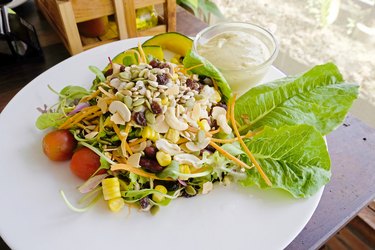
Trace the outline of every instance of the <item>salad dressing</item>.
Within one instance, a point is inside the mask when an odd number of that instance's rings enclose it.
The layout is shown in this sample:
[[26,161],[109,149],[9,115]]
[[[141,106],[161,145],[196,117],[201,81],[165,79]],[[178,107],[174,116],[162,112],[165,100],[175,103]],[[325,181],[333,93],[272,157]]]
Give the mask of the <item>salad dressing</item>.
[[263,76],[264,70],[260,72],[255,69],[264,63],[271,55],[270,51],[261,39],[243,31],[227,31],[219,34],[210,39],[205,43],[198,46],[197,50],[199,54],[207,59],[221,71],[234,92],[238,94],[242,94],[247,90],[255,85]]

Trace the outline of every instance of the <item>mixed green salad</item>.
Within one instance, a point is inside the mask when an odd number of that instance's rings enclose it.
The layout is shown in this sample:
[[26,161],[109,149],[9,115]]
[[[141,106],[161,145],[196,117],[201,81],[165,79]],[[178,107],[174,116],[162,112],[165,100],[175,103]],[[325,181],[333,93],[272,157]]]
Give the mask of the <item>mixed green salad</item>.
[[[216,183],[237,183],[244,186],[257,186],[263,189],[283,189],[296,198],[310,197],[331,179],[330,160],[324,136],[340,125],[358,94],[358,86],[344,81],[336,66],[332,63],[316,66],[304,74],[284,78],[257,86],[238,98],[234,95],[222,74],[209,62],[190,50],[192,41],[179,33],[166,33],[154,37],[137,47],[123,52],[111,60],[107,67],[103,70],[90,66],[96,77],[90,89],[77,86],[67,86],[58,92],[53,90],[59,97],[59,102],[50,108],[43,110],[36,122],[37,129],[50,129],[43,139],[43,150],[50,159],[58,161],[70,160],[70,170],[77,176],[85,181],[78,189],[83,195],[81,209],[74,206],[63,196],[69,206],[76,211],[85,211],[103,196],[111,211],[119,211],[126,205],[155,213],[162,206],[168,205],[170,201],[179,197],[189,197],[210,192]],[[164,57],[163,50],[175,51],[175,56],[167,61]]]

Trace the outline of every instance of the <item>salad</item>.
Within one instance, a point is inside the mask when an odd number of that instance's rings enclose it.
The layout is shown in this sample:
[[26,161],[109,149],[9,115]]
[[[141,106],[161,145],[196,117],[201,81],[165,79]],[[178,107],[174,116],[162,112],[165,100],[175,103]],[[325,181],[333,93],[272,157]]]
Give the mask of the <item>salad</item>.
[[[358,86],[344,82],[336,66],[331,63],[317,66],[302,75],[285,78],[253,88],[239,98],[232,94],[229,85],[219,71],[206,60],[190,50],[192,41],[179,33],[166,33],[154,37],[135,48],[124,51],[110,61],[107,67],[101,70],[94,66],[88,67],[96,76],[90,89],[77,86],[67,86],[58,92],[52,89],[59,97],[59,102],[50,108],[40,109],[42,113],[36,121],[37,129],[52,129],[44,136],[42,144],[44,152],[51,160],[60,161],[70,160],[70,168],[73,174],[85,181],[78,189],[84,195],[81,201],[85,205],[78,208],[70,203],[63,192],[60,192],[68,205],[75,211],[85,211],[99,200],[104,199],[111,211],[118,212],[126,205],[155,213],[163,206],[180,197],[189,197],[210,192],[216,183],[237,183],[246,186],[283,189],[296,198],[310,197],[330,180],[330,160],[324,136],[340,125],[358,94]],[[165,49],[176,53],[168,60],[164,58]]]

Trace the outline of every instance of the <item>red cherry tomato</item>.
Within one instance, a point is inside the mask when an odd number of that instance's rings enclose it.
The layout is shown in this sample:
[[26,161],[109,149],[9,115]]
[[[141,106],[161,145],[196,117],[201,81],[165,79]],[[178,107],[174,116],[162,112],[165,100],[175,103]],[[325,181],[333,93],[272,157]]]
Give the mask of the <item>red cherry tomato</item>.
[[[84,147],[78,149],[73,155],[70,165],[70,168],[73,173],[74,174],[80,178],[84,180],[86,180],[94,174],[100,166],[100,157],[94,152],[88,148]],[[104,169],[97,172],[99,173],[96,174],[101,174],[107,172]]]
[[54,161],[64,161],[68,160],[72,157],[75,147],[76,149],[77,142],[72,134],[67,130],[55,130],[45,135],[42,142],[42,146],[44,152],[48,158]]

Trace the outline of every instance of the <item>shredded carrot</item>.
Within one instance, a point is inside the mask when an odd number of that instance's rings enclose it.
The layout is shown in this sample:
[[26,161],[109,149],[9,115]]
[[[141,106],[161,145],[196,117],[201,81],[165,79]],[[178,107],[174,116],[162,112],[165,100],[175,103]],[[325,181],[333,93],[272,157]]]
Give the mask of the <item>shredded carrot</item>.
[[102,114],[102,111],[100,110],[86,117],[85,120],[89,120],[99,116]]
[[140,138],[138,139],[137,139],[133,141],[128,143],[129,146],[131,147],[139,144],[147,140],[146,138]]
[[125,149],[131,156],[133,153],[128,144],[126,140],[127,134],[126,134],[125,138],[121,133],[119,127],[116,125],[118,124],[112,123],[112,126],[115,132],[121,141],[124,146]]
[[112,94],[103,89],[100,85],[98,88],[103,94],[104,94],[112,99],[116,98],[114,97],[116,96]]
[[208,132],[212,135],[213,135],[219,132],[220,132],[220,128],[218,128],[218,129],[210,131]]
[[70,128],[74,125],[78,123],[87,116],[101,109],[96,106],[91,106],[83,109],[79,112],[68,119],[62,124],[59,127],[59,129],[65,129]]
[[160,178],[158,177],[154,174],[146,172],[140,168],[137,168],[132,166],[128,164],[116,164],[111,166],[111,171],[122,170],[124,170],[138,175],[144,177],[152,179],[163,180],[169,181],[173,181],[173,179],[169,178]]
[[227,103],[227,106],[226,119],[228,122],[230,119],[230,113],[231,99],[229,99]]
[[213,147],[219,152],[229,159],[230,160],[231,160],[240,166],[249,169],[253,168],[252,167],[247,165],[247,164],[238,159],[234,156],[230,154],[227,152],[214,142],[212,141],[211,140],[209,144]]
[[258,163],[253,155],[245,144],[240,135],[238,130],[236,122],[234,116],[234,110],[236,98],[236,93],[233,97],[233,101],[231,103],[231,120],[232,126],[236,136],[237,136],[238,140],[241,145],[243,149],[250,159],[255,166],[267,185],[272,186],[272,184],[271,182]]
[[99,95],[100,91],[101,90],[96,90],[96,91],[89,95],[84,97],[80,100],[80,103],[86,102],[94,98]]
[[145,63],[147,62],[146,56],[140,42],[138,42],[138,49],[141,56],[142,61]]
[[[236,138],[228,139],[222,139],[212,138],[211,140],[217,143],[232,143],[236,141],[238,141],[238,137],[234,137]],[[242,138],[250,138],[263,131],[259,131],[257,132],[250,132],[243,136],[240,137]]]

